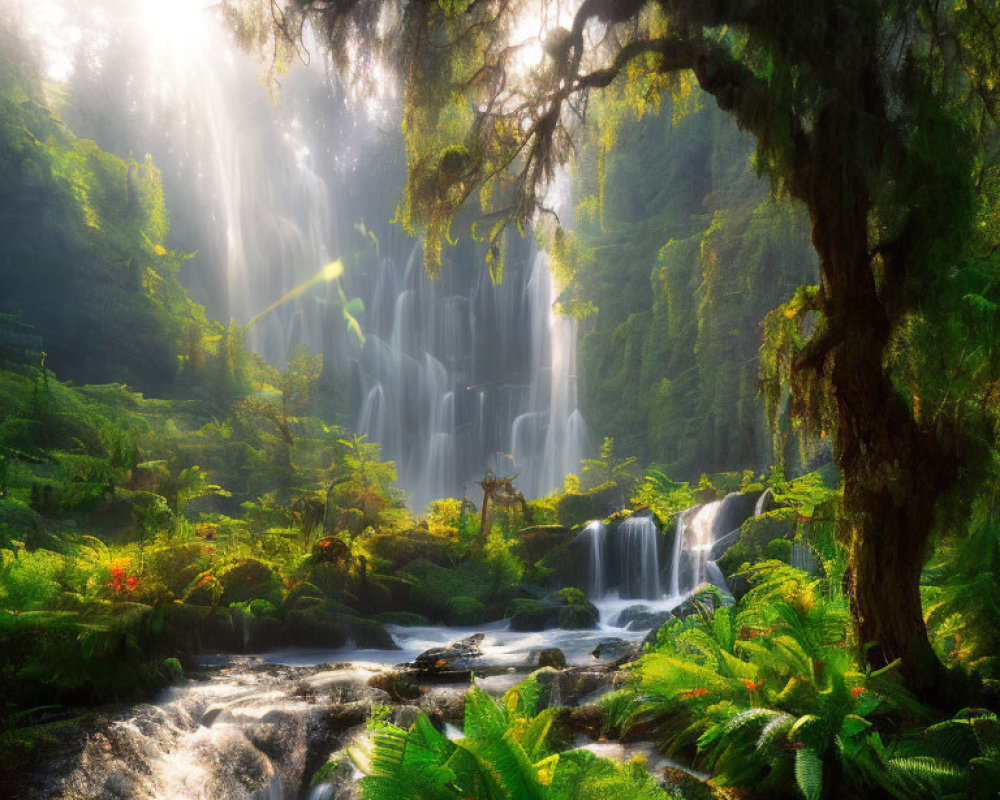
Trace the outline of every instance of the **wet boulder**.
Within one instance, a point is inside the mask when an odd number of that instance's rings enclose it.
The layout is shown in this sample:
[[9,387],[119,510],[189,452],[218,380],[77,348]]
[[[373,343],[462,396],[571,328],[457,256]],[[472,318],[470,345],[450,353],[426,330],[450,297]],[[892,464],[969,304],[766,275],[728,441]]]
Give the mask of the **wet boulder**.
[[458,671],[471,669],[478,664],[482,656],[481,644],[484,638],[484,634],[478,633],[442,647],[431,648],[418,655],[412,664],[416,670],[428,672]]
[[538,657],[537,664],[539,668],[546,667],[552,667],[558,669],[566,668],[566,660],[565,655],[561,649],[552,647],[543,649],[538,652]]
[[634,644],[621,638],[609,637],[599,641],[597,645],[591,654],[595,658],[606,662],[619,663],[635,656],[638,652],[638,647]]
[[421,687],[412,677],[404,672],[394,671],[389,671],[376,674],[367,681],[368,686],[386,691],[395,701],[413,700],[419,698],[422,693]]
[[599,620],[599,610],[589,602],[583,592],[573,587],[566,587],[555,595],[542,600],[526,598],[515,598],[508,606],[506,615],[510,622],[511,631],[534,632],[556,627],[573,630],[578,629],[591,629],[596,628]]
[[538,600],[526,598],[516,598],[508,605],[507,614],[511,631],[532,632],[545,630],[549,625],[549,621],[551,617],[551,608]]

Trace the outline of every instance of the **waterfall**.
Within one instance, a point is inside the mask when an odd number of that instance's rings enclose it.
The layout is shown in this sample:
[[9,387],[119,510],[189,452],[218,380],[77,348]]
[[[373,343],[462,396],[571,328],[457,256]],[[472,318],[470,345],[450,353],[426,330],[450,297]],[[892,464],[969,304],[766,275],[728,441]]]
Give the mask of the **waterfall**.
[[766,512],[768,502],[773,502],[774,495],[772,489],[768,488],[762,492],[755,505],[754,510],[754,516],[759,516]]
[[647,517],[633,517],[624,521],[619,525],[617,533],[620,544],[622,580],[622,596],[631,598],[658,599],[663,593],[660,584],[658,546],[658,532],[652,520]]
[[[185,265],[184,282],[213,317],[244,323],[312,277],[329,261],[342,257],[346,269],[339,283],[319,283],[270,311],[248,330],[248,343],[272,363],[281,367],[291,346],[301,343],[324,355],[324,379],[342,390],[341,411],[396,464],[400,484],[418,511],[431,499],[471,492],[487,469],[518,476],[517,485],[531,498],[561,488],[566,472],[576,472],[588,450],[587,429],[576,403],[576,322],[553,311],[554,289],[547,258],[528,243],[511,239],[503,283],[494,284],[484,268],[482,248],[470,241],[446,250],[439,280],[430,280],[423,267],[422,248],[388,227],[374,230],[377,245],[355,258],[352,228],[389,218],[404,176],[405,160],[399,133],[379,134],[380,122],[392,122],[392,100],[353,108],[332,92],[322,63],[292,65],[274,101],[260,84],[258,63],[233,45],[231,34],[203,0],[95,0],[94,14],[70,13],[69,0],[41,4],[12,0],[28,34],[39,43],[47,76],[62,84],[68,121],[77,133],[122,156],[150,153],[161,172],[173,223],[171,246],[195,255]],[[346,333],[340,287],[349,298],[364,335],[364,345]]]
[[669,556],[669,567],[665,579],[661,579],[660,538],[653,520],[648,517],[632,517],[611,526],[598,521],[589,522],[577,536],[578,556],[586,562],[585,578],[588,596],[595,602],[617,593],[618,600],[665,600],[681,597],[706,582],[725,588],[725,578],[714,560],[738,540],[743,522],[762,508],[762,500],[754,493],[731,493],[722,499],[689,508],[676,515],[673,528],[673,541]]
[[605,573],[605,549],[607,537],[607,527],[602,521],[592,521],[586,525],[579,536],[588,543],[588,563],[587,596],[592,599],[601,599],[607,591]]
[[552,280],[545,254],[527,252],[531,260],[508,264],[504,282],[497,285],[475,265],[445,264],[441,278],[432,281],[420,266],[416,247],[404,264],[384,258],[373,275],[352,285],[368,305],[381,311],[371,317],[365,346],[355,357],[360,377],[357,430],[382,445],[384,456],[396,460],[402,486],[410,492],[412,506],[418,510],[434,498],[460,495],[478,483],[487,467],[501,474],[518,473],[517,485],[531,498],[559,489],[567,472],[576,471],[587,450],[587,430],[577,406],[575,379],[575,321],[558,317],[552,307]]

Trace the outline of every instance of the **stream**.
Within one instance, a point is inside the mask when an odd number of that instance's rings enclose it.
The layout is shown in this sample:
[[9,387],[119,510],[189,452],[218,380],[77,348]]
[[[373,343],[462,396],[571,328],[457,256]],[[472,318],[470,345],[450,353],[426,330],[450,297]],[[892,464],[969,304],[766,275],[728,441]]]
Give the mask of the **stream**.
[[[487,673],[476,684],[497,697],[531,673],[540,649],[557,647],[564,651],[569,669],[561,672],[576,684],[559,702],[568,705],[591,701],[610,688],[612,675],[591,653],[602,639],[638,644],[648,632],[603,625],[588,631],[552,629],[541,632],[513,632],[504,621],[471,628],[432,627],[390,628],[400,650],[284,650],[254,656],[210,657],[203,662],[203,670],[150,703],[105,712],[57,746],[42,771],[23,777],[14,797],[53,800],[112,798],[135,800],[279,800],[356,797],[355,772],[339,782],[309,789],[309,777],[332,756],[363,735],[371,704],[393,703],[395,721],[408,726],[419,707],[455,736],[460,735],[462,699],[468,687],[468,676],[420,681],[420,697],[400,702],[379,686],[379,677],[391,675],[396,665],[412,661],[423,651],[483,632],[477,667]],[[626,758],[638,754],[636,748],[581,738],[580,742],[604,756]],[[602,619],[614,618],[621,608],[636,601],[609,600],[602,604]],[[670,600],[647,604],[668,607]]]

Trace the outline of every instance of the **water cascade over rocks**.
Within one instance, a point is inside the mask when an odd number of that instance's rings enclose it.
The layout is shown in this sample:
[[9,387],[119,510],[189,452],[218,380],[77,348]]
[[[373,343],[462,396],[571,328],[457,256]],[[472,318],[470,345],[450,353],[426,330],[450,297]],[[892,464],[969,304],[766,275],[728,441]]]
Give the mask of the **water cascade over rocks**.
[[592,601],[608,613],[637,605],[626,601],[651,601],[658,606],[671,607],[700,585],[710,583],[726,589],[725,579],[715,560],[739,539],[741,525],[746,519],[763,511],[768,497],[754,493],[731,493],[722,499],[687,509],[677,515],[672,537],[660,535],[651,517],[635,516],[614,524],[592,521],[577,536],[578,557],[584,562],[580,583]]

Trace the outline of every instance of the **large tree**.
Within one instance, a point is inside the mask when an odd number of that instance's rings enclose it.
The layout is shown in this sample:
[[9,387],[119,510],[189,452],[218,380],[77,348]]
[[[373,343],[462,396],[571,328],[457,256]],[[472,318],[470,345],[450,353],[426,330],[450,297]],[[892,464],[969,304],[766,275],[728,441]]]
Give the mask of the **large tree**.
[[779,190],[806,205],[822,279],[817,291],[801,294],[797,312],[818,311],[814,330],[786,362],[799,416],[835,435],[835,456],[843,472],[843,532],[851,553],[849,580],[857,640],[873,667],[899,660],[909,685],[927,695],[940,683],[941,669],[927,638],[918,589],[939,499],[955,484],[967,456],[962,425],[921,405],[921,390],[902,373],[898,352],[918,318],[932,324],[936,299],[985,239],[976,199],[980,182],[995,172],[1000,62],[1000,4],[995,0],[658,0],[288,0],[237,13],[239,29],[248,43],[268,43],[279,64],[304,45],[303,27],[309,21],[353,90],[396,75],[405,88],[403,124],[408,146],[409,178],[398,216],[405,225],[425,233],[427,266],[434,271],[452,220],[467,201],[478,196],[483,211],[476,228],[489,241],[491,269],[501,271],[504,230],[538,216],[556,165],[571,153],[574,130],[586,118],[589,94],[596,90],[625,91],[639,111],[667,90],[682,92],[694,82],[756,138],[758,164]]

